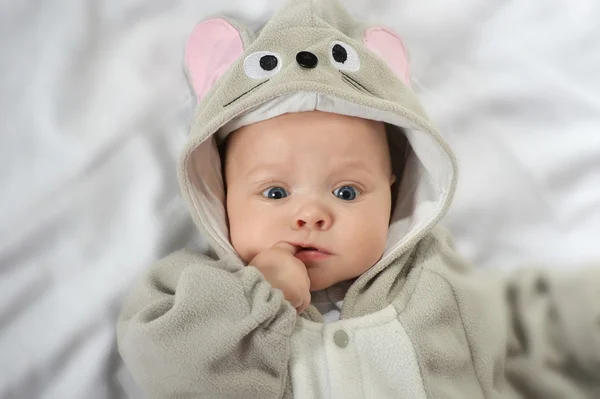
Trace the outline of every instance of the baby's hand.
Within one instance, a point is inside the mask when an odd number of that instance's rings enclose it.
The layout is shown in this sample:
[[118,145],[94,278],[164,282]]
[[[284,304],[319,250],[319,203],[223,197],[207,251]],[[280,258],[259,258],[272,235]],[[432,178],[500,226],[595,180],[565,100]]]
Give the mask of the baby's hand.
[[309,305],[311,300],[310,289],[310,281],[304,263],[294,256],[298,249],[290,244],[281,242],[269,249],[261,252],[248,264],[256,267],[263,275],[273,288],[279,288],[283,293],[285,299],[289,301],[299,313],[303,312]]

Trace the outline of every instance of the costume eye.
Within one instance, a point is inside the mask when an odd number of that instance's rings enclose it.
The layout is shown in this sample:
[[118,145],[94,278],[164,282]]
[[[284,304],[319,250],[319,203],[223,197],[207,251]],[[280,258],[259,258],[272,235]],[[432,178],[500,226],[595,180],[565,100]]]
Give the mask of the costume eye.
[[270,199],[277,200],[282,199],[288,196],[289,194],[286,190],[280,187],[271,187],[262,192],[263,196]]
[[357,72],[360,68],[360,60],[356,51],[349,45],[343,42],[339,41],[334,41],[330,46],[330,61],[334,67],[335,67],[339,70],[353,72]]
[[258,51],[260,52],[255,52],[247,56],[244,61],[244,70],[247,76],[253,79],[262,79],[274,76],[281,70],[282,64],[280,56],[275,53],[266,51]]
[[359,194],[358,190],[355,187],[351,186],[343,186],[333,191],[333,194],[337,197],[345,201],[351,201],[355,199]]

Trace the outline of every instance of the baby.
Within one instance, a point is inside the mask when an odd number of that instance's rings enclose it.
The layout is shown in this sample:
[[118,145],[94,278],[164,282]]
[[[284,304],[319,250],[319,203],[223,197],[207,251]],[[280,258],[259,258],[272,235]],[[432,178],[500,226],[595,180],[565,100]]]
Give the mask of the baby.
[[334,0],[290,0],[256,36],[234,20],[214,17],[197,25],[186,46],[185,63],[199,104],[180,163],[179,180],[192,217],[211,247],[210,256],[182,250],[159,261],[143,277],[124,305],[117,331],[119,351],[143,391],[151,398],[344,398],[593,398],[600,393],[600,275],[597,268],[564,277],[542,270],[528,269],[509,277],[479,274],[454,251],[448,235],[438,224],[451,203],[456,184],[456,162],[450,148],[430,122],[410,87],[410,73],[403,41],[389,28],[360,24]]

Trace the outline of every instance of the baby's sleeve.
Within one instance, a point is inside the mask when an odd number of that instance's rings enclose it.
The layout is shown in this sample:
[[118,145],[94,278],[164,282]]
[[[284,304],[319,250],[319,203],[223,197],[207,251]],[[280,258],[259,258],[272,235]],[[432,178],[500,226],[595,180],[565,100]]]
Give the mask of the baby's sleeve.
[[600,265],[565,271],[552,270],[540,267],[523,269],[507,277],[504,282],[509,325],[506,371],[507,380],[518,398],[566,398],[571,399],[600,397]]
[[443,260],[445,274],[453,286],[456,300],[461,304],[463,323],[470,339],[470,349],[479,372],[480,382],[487,389],[485,397],[513,399],[535,399],[546,398],[567,399],[600,398],[600,263],[587,266],[558,269],[540,265],[523,266],[509,271],[494,269],[476,269],[455,250],[447,230],[437,228],[435,247]]
[[286,389],[288,360],[290,353],[290,338],[296,317],[295,309],[283,298],[281,291],[272,288],[255,267],[234,267],[226,261],[216,261],[201,255],[180,251],[159,262],[143,277],[124,305],[117,327],[117,335],[119,351],[136,382],[149,398],[181,398],[185,397],[220,398],[282,398]]

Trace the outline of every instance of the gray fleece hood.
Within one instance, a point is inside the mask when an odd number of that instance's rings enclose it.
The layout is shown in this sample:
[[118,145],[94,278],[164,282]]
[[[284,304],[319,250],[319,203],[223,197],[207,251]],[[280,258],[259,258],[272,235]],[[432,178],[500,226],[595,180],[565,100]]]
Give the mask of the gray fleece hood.
[[185,62],[189,77],[198,101],[189,139],[180,160],[179,177],[181,188],[194,220],[219,258],[236,253],[229,242],[224,200],[225,196],[218,145],[231,131],[248,124],[275,117],[284,113],[317,110],[381,121],[387,124],[391,145],[409,144],[392,216],[385,253],[376,266],[383,268],[426,235],[446,212],[455,190],[456,162],[450,149],[430,122],[410,87],[410,74],[407,53],[401,38],[389,29],[381,26],[367,26],[354,19],[336,0],[291,0],[256,34],[229,18],[212,18],[199,23],[192,32],[186,47]]

